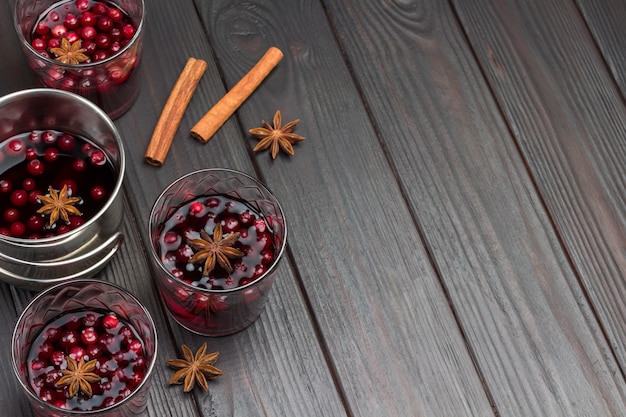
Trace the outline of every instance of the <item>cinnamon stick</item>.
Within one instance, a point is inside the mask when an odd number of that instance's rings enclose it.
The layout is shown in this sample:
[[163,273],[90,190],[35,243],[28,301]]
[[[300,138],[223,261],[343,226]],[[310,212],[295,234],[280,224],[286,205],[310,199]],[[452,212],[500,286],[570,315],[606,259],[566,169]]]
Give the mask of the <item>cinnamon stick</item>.
[[167,100],[153,132],[152,136],[144,157],[145,161],[150,165],[161,166],[165,159],[170,148],[185,111],[199,82],[203,75],[207,67],[207,63],[203,60],[190,57],[187,62],[175,84]]
[[191,136],[203,143],[208,142],[213,135],[251,94],[261,83],[279,62],[283,58],[283,54],[277,47],[270,47],[263,56],[243,78],[199,120],[191,130]]

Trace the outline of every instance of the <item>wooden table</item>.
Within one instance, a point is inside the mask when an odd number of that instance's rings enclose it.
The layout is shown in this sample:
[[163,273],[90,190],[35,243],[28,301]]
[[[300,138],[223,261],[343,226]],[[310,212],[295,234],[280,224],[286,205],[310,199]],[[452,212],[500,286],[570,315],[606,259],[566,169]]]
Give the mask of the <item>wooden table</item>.
[[[435,0],[413,1],[370,0],[276,1],[250,0],[148,0],[141,94],[131,110],[115,121],[127,145],[125,244],[99,276],[127,287],[148,306],[157,323],[160,349],[147,416],[626,416],[626,71],[626,3],[622,0]],[[212,339],[191,334],[170,320],[157,295],[147,255],[147,217],[156,197],[174,178],[205,167],[227,167],[250,173],[265,182],[281,200],[289,223],[288,248],[264,313],[252,326],[233,336]],[[161,109],[182,67],[190,55],[207,60],[209,66],[185,114],[172,150],[161,168],[147,165],[142,158]],[[190,138],[189,129],[274,44],[286,54],[282,62],[207,145]],[[32,416],[11,372],[9,340],[16,317],[34,294],[2,284],[0,330],[5,340],[1,354],[0,409],[5,416]],[[210,383],[210,391],[184,394],[181,388],[166,385],[171,373],[164,360],[179,355],[182,342],[195,348],[205,341],[221,354],[217,365],[226,375]],[[0,5],[1,94],[35,86],[18,45],[11,18],[13,0]],[[301,118],[295,132],[307,137],[290,157],[251,152],[257,141],[246,132],[281,109],[285,121]]]

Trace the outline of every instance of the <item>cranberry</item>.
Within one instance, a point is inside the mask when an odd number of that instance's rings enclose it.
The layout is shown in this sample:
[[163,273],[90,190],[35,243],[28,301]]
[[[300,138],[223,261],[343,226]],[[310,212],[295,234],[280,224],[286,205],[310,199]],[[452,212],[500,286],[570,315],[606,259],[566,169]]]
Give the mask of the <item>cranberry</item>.
[[132,24],[127,24],[123,26],[122,31],[123,36],[127,39],[131,39],[135,34],[136,29],[135,28]]
[[104,152],[100,150],[95,150],[91,153],[90,158],[90,163],[96,166],[101,166],[105,164],[106,162],[106,156]]
[[[93,57],[92,55],[93,61],[101,61],[106,59],[110,56],[109,55],[106,50],[96,50],[93,55]],[[102,80],[102,82],[105,82],[107,80]],[[96,42],[96,46],[98,46],[97,44]]]
[[[108,49],[108,53],[112,56],[118,53],[119,53],[122,48],[120,43],[117,41],[113,41],[110,45]],[[121,70],[117,72],[120,74],[115,77],[119,79],[124,73],[125,72]]]
[[58,22],[59,21],[61,17],[59,13],[58,12],[53,10],[48,14],[48,18],[52,21],[54,22]]
[[68,188],[67,189],[68,195],[76,195],[78,188],[76,181],[69,179],[63,179],[59,184],[60,190],[64,187]]
[[31,147],[27,147],[25,151],[25,159],[28,161],[35,159],[39,156],[36,149]]
[[204,211],[204,209],[203,205],[199,202],[193,202],[189,207],[189,213],[193,216],[200,217]]
[[239,228],[239,222],[237,218],[233,217],[227,217],[222,221],[223,225],[223,232],[226,233],[236,232]]
[[61,351],[57,351],[53,352],[50,359],[51,359],[51,363],[55,366],[61,366],[65,361],[65,353]]
[[38,352],[38,357],[43,360],[50,358],[50,357],[54,351],[54,346],[49,342],[45,342],[39,347]]
[[36,185],[36,183],[34,179],[30,178],[25,178],[22,183],[22,187],[27,191],[30,191],[34,189]]
[[0,227],[0,235],[7,236],[11,236],[10,230],[4,227]]
[[110,32],[113,27],[114,23],[112,19],[110,17],[106,16],[99,16],[97,20],[97,28],[102,32]]
[[55,143],[57,139],[57,135],[55,132],[51,131],[44,131],[41,136],[43,142],[46,144],[50,145]]
[[112,20],[117,22],[122,20],[124,16],[123,12],[118,8],[116,7],[110,7],[107,14]]
[[36,34],[41,36],[46,35],[50,32],[50,28],[45,21],[41,21],[39,22],[38,22],[35,28],[35,32]]
[[64,134],[59,135],[57,139],[57,145],[60,151],[69,152],[74,148],[76,142],[75,138],[71,135],[66,133],[62,133]]
[[38,232],[42,230],[43,230],[45,223],[42,217],[38,215],[33,215],[29,217],[27,221],[27,225],[28,229],[34,232]]
[[214,208],[219,206],[220,202],[218,198],[212,197],[210,198],[209,198],[205,201],[205,205],[210,208]]
[[[60,46],[60,40],[57,38],[53,38],[48,40],[48,48],[52,49],[53,48],[59,48]],[[55,70],[51,70],[55,72],[53,73],[55,74],[49,73],[49,75],[55,75],[59,78],[63,75]]]
[[108,10],[108,8],[104,3],[100,2],[95,2],[97,3],[94,3],[91,9],[94,14],[99,15],[103,15],[107,14]]
[[125,325],[123,326],[122,326],[118,332],[118,336],[119,334],[122,338],[122,342],[126,342],[132,339],[134,336],[132,329],[129,326]]
[[86,349],[81,346],[75,346],[71,348],[68,356],[75,360],[76,361],[80,361],[86,354]]
[[83,225],[85,221],[83,217],[77,216],[70,216],[69,219],[69,225],[68,225],[70,229],[75,229]]
[[9,208],[5,210],[3,218],[7,223],[11,223],[17,221],[19,217],[19,212],[17,209],[13,208]]
[[260,218],[257,218],[254,222],[254,226],[257,232],[265,232],[267,225],[264,219]]
[[93,328],[89,327],[84,329],[81,332],[81,341],[86,345],[90,345],[96,343],[98,340],[98,334]]
[[55,391],[51,389],[47,388],[45,388],[39,391],[39,398],[46,402],[53,402],[56,398]]
[[[89,40],[93,40],[96,36],[97,32],[95,28],[91,26],[87,26],[82,29],[82,33],[81,33],[83,41]],[[87,48],[84,48],[84,45],[82,45],[85,50]]]
[[82,28],[89,27],[94,27],[97,21],[97,17],[94,13],[87,11],[83,13],[82,14],[79,19],[80,25],[84,27]]
[[185,263],[189,262],[189,260],[194,253],[193,249],[189,246],[189,245],[185,244],[179,247],[176,251],[176,259],[180,262]]
[[54,26],[51,31],[52,36],[53,36],[58,39],[62,38],[67,32],[67,29],[64,25],[60,24]]
[[10,198],[11,203],[16,206],[21,206],[25,205],[28,201],[28,195],[26,191],[21,189],[19,189],[12,192]]
[[[82,48],[85,49],[87,55],[93,55],[97,50],[97,45],[91,40],[85,40],[82,45]],[[87,71],[89,70],[84,70],[82,74],[86,77],[88,76]],[[89,78],[85,78],[86,82],[88,82]],[[85,87],[89,87],[88,85]]]
[[112,41],[119,42],[121,39],[122,41],[122,32],[120,28],[118,27],[113,27],[110,32],[109,35]]
[[102,318],[102,324],[105,329],[113,329],[117,327],[119,323],[119,320],[115,314],[109,314]]
[[53,327],[49,327],[45,332],[45,333],[44,337],[46,341],[53,342],[57,340],[60,336],[60,332],[58,328]]
[[18,237],[22,236],[25,232],[26,230],[26,226],[21,222],[17,221],[10,224],[9,229],[12,236]]
[[85,161],[81,159],[77,159],[73,161],[72,165],[74,170],[78,172],[81,172],[85,170],[87,165]]
[[54,162],[58,160],[59,156],[59,151],[55,148],[47,148],[44,152],[44,159],[48,162]]
[[28,202],[33,205],[40,204],[40,201],[39,196],[43,194],[38,190],[33,190],[28,193]]
[[47,387],[54,388],[56,387],[56,383],[63,375],[62,371],[57,369],[53,369],[47,372],[46,373],[44,379],[44,383]]
[[247,210],[239,214],[239,221],[242,226],[250,226],[255,219],[257,217],[249,211],[251,210]]
[[99,322],[98,316],[91,312],[89,312],[84,315],[82,322],[83,326],[88,327],[96,327]]
[[91,344],[93,345],[89,345],[86,349],[86,352],[90,359],[95,359],[99,358],[102,354],[102,347],[97,344]]
[[30,175],[37,176],[42,175],[44,172],[44,165],[41,161],[37,159],[32,159],[27,165],[27,171],[28,171]]
[[3,179],[1,180],[0,181],[0,192],[5,193],[7,193],[11,191],[12,187],[12,185],[10,181]]
[[62,334],[60,338],[60,342],[61,346],[68,350],[75,346],[79,341],[80,339],[77,332],[76,331],[72,329],[73,330],[67,330]]
[[94,41],[99,49],[107,49],[111,44],[111,40],[109,36],[105,33],[98,33],[95,38]]
[[32,40],[31,45],[36,51],[41,52],[46,50],[47,48],[47,42],[41,38],[36,38]]
[[260,252],[262,259],[262,264],[265,265],[271,265],[275,259],[274,250],[265,249]]
[[65,17],[64,22],[65,27],[68,29],[75,29],[77,28],[79,24],[79,20],[77,16],[76,15],[72,13],[68,13]]
[[40,143],[41,139],[41,135],[40,132],[36,131],[31,131],[28,136],[28,141],[31,143],[36,144]]
[[71,44],[72,44],[80,40],[81,40],[81,38],[77,32],[73,31],[68,31],[64,36],[67,41]]
[[141,355],[143,351],[143,345],[140,340],[136,339],[135,339],[130,342],[128,347],[130,352],[131,351],[133,352],[137,355]]
[[13,139],[11,140],[10,140],[7,146],[7,150],[10,156],[17,156],[21,154],[25,151],[25,146],[22,140],[18,139]]

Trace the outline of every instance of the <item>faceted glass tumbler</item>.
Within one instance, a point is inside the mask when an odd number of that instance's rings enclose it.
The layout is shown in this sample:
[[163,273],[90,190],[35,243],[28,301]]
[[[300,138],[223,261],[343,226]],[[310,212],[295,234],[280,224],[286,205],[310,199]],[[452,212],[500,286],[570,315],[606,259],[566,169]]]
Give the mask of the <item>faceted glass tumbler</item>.
[[[146,408],[152,374],[157,354],[157,335],[155,326],[148,311],[141,302],[126,290],[114,284],[94,279],[80,279],[56,285],[42,292],[32,300],[18,319],[12,338],[12,363],[14,372],[36,416],[41,417],[65,417],[78,416],[105,417],[129,417],[143,415]],[[131,324],[143,341],[143,354],[147,362],[145,376],[136,388],[126,397],[111,406],[95,411],[78,411],[61,409],[39,398],[32,389],[28,381],[27,358],[33,342],[47,324],[65,314],[81,310],[101,310],[111,311]]]
[[92,63],[68,64],[60,62],[51,57],[43,56],[32,47],[31,40],[36,25],[42,14],[57,4],[66,3],[72,4],[75,0],[64,1],[60,0],[16,0],[14,14],[14,25],[27,61],[41,86],[69,91],[80,95],[95,103],[114,119],[126,112],[132,105],[138,96],[140,87],[140,75],[139,66],[142,48],[144,28],[144,0],[109,0],[105,3],[115,5],[129,16],[136,28],[135,33],[126,45],[105,59]]
[[[264,185],[254,178],[241,172],[220,168],[195,171],[178,179],[168,186],[157,199],[152,209],[149,221],[150,248],[156,272],[155,277],[163,300],[171,316],[183,327],[198,334],[209,336],[221,336],[236,333],[253,323],[261,313],[270,291],[278,265],[286,246],[287,227],[282,209],[276,197]],[[187,283],[173,275],[162,263],[159,240],[163,231],[165,221],[183,205],[200,196],[222,195],[243,201],[256,211],[262,214],[273,233],[275,257],[265,273],[247,284],[235,288],[218,290],[202,288]]]

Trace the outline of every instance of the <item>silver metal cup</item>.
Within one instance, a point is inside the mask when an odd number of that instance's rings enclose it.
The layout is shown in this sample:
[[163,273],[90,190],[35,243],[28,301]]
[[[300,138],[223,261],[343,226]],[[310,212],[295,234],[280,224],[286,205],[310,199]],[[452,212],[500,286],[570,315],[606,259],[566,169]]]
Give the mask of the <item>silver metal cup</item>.
[[71,279],[89,277],[98,272],[114,254],[123,240],[121,229],[123,210],[123,200],[121,189],[125,168],[125,154],[121,138],[114,124],[104,111],[88,100],[73,93],[51,89],[32,89],[15,92],[0,98],[0,142],[6,140],[15,135],[37,129],[43,130],[52,129],[87,138],[103,149],[112,163],[116,176],[116,182],[113,190],[101,210],[84,224],[69,232],[58,236],[35,239],[25,239],[0,235],[0,280],[29,290],[39,290],[51,285]]

